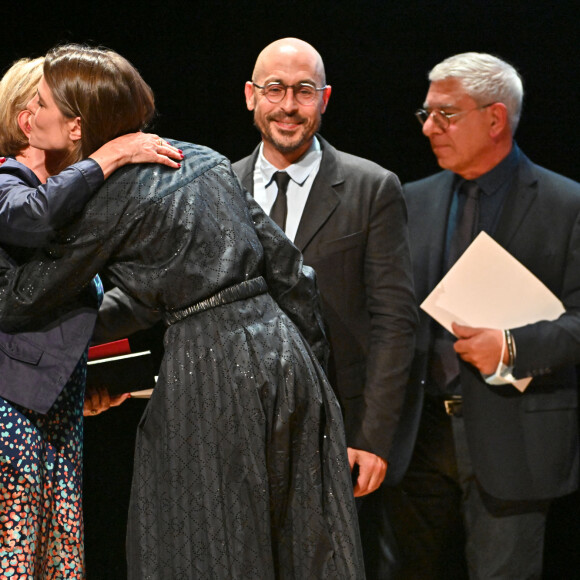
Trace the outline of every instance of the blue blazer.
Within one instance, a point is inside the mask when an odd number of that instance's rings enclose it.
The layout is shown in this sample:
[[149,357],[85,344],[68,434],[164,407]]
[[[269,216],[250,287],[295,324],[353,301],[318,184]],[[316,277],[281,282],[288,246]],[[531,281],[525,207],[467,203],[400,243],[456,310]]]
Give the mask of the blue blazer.
[[[0,396],[11,402],[41,413],[48,411],[64,387],[84,352],[93,332],[98,306],[98,280],[94,280],[92,284],[78,300],[74,309],[64,313],[55,312],[50,320],[40,320],[30,329],[14,334],[0,332]],[[6,251],[0,249],[0,263],[12,263],[22,257],[22,247],[41,247],[50,237],[54,229],[79,212],[87,201],[103,182],[103,174],[98,164],[91,160],[85,160],[66,169],[42,185],[34,173],[14,159],[8,159],[0,168],[0,241]]]

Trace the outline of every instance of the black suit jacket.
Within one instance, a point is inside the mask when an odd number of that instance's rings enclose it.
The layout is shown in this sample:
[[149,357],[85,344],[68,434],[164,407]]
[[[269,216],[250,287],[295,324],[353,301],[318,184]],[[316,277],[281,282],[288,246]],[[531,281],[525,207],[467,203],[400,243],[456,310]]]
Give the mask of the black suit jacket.
[[[494,238],[508,251],[539,278],[564,304],[567,312],[554,322],[543,321],[512,330],[517,348],[515,377],[535,376],[523,395],[512,386],[488,386],[476,369],[465,363],[461,363],[461,381],[464,400],[464,417],[470,453],[478,480],[488,493],[499,498],[515,500],[538,499],[556,497],[573,491],[578,483],[577,387],[574,364],[580,362],[580,184],[535,165],[521,153],[517,179],[506,200]],[[404,186],[409,215],[409,226],[416,293],[420,303],[440,280],[448,211],[452,194],[454,173],[444,171],[430,177]],[[411,381],[418,386],[425,385],[434,324],[425,313],[421,312]]]
[[[390,453],[403,404],[406,383],[412,357],[416,311],[412,282],[406,223],[406,211],[399,181],[394,174],[367,160],[338,151],[318,135],[323,154],[320,168],[312,187],[297,232],[295,244],[303,252],[305,263],[316,270],[332,351],[329,376],[344,410],[348,445],[389,459],[390,463],[387,473],[388,480],[399,479],[408,462],[411,448],[404,448],[409,436],[402,427],[399,435],[402,451]],[[253,193],[253,174],[259,147],[252,155],[234,164],[234,169],[245,187]]]

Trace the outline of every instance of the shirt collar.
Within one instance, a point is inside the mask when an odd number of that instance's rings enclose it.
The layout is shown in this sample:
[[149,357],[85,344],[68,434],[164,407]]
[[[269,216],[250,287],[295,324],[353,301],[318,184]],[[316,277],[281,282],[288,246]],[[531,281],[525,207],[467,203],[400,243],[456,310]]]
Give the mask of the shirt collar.
[[[283,170],[289,174],[291,179],[299,185],[302,186],[312,172],[318,167],[322,153],[320,144],[318,140],[315,136],[310,147],[301,158]],[[263,152],[263,144],[261,142],[257,163],[259,169],[263,177],[263,183],[268,187],[272,181],[274,173],[280,171],[265,159]]]
[[517,170],[520,157],[520,151],[515,141],[510,153],[491,170],[474,180],[483,192],[487,195],[492,195],[498,191],[505,183],[510,183]]

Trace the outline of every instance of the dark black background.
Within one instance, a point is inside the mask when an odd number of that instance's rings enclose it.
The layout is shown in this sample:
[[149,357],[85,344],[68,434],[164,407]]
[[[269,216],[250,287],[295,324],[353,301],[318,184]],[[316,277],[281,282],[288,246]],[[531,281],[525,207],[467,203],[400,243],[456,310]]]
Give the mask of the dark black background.
[[[321,133],[339,149],[368,158],[396,172],[404,182],[433,173],[438,167],[412,113],[423,102],[428,86],[426,75],[431,67],[449,55],[470,50],[492,52],[511,62],[522,73],[526,93],[523,118],[516,138],[531,160],[580,181],[578,158],[578,37],[577,2],[471,1],[310,1],[232,1],[130,2],[103,0],[96,2],[31,2],[1,8],[0,67],[4,71],[17,57],[42,55],[54,44],[71,41],[111,47],[132,61],[155,91],[159,115],[153,130],[165,136],[206,144],[236,160],[250,153],[259,140],[243,97],[244,82],[250,78],[256,56],[271,40],[294,35],[313,44],[323,57],[333,91]],[[88,579],[124,578],[123,539],[135,427],[144,404],[130,400],[123,407],[87,421],[85,485]],[[558,503],[548,535],[547,577],[565,577],[579,567],[575,547],[578,541],[577,497]]]
[[323,124],[323,135],[339,149],[366,157],[395,171],[403,181],[419,178],[437,169],[434,159],[413,113],[426,96],[428,70],[446,56],[470,50],[492,52],[513,63],[523,76],[526,93],[523,120],[517,134],[521,147],[534,161],[579,180],[580,174],[574,150],[578,145],[578,35],[577,2],[471,1],[310,1],[198,1],[164,2],[109,0],[73,3],[69,1],[40,3],[34,11],[26,3],[17,16],[13,7],[4,6],[0,15],[3,25],[0,37],[0,68],[6,68],[16,57],[41,55],[56,43],[70,41],[100,44],[116,50],[132,61],[155,91],[159,113],[155,130],[166,136],[206,144],[235,160],[249,153],[258,140],[243,98],[243,85],[250,77],[257,54],[269,42],[285,36],[296,36],[313,44],[322,54],[333,93]]

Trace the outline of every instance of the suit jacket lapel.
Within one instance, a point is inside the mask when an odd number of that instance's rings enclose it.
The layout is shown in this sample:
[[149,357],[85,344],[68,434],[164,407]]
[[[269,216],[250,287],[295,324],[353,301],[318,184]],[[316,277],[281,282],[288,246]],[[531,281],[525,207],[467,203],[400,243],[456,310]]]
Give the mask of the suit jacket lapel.
[[494,237],[503,247],[507,248],[523,221],[538,193],[536,185],[537,179],[534,174],[532,163],[524,154],[520,152],[520,160],[515,182],[509,193],[504,205],[499,223]]
[[254,192],[254,183],[253,176],[255,165],[257,161],[260,146],[258,145],[250,156],[245,159],[247,160],[243,163],[243,167],[241,171],[238,170],[238,176],[242,184],[247,191],[253,196]]
[[304,251],[313,238],[334,211],[340,202],[340,198],[333,187],[345,181],[344,180],[336,149],[319,135],[317,135],[322,148],[322,158],[320,167],[309,194],[294,242],[300,250]]
[[416,223],[420,224],[414,228],[414,235],[419,236],[428,235],[423,242],[427,247],[427,259],[425,264],[421,266],[422,272],[417,272],[417,279],[420,280],[426,277],[426,291],[430,292],[442,278],[443,272],[443,261],[449,209],[454,189],[453,184],[454,176],[452,172],[447,171],[440,174],[439,183],[434,185],[433,191],[421,200],[425,205],[419,209],[415,208],[415,212],[423,218]]

